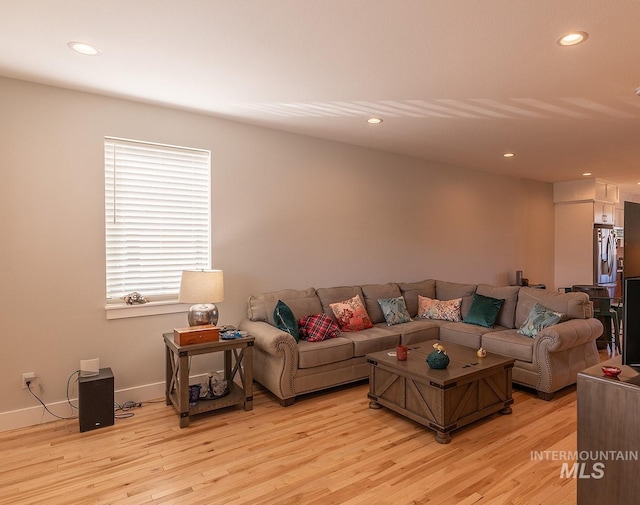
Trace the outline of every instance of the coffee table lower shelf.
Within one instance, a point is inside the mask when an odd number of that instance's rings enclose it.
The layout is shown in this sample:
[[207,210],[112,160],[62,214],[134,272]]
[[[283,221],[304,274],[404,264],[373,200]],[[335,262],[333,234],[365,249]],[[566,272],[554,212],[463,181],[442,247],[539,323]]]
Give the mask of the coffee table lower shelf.
[[474,349],[452,344],[445,344],[451,360],[449,367],[444,370],[431,370],[425,362],[427,354],[433,350],[431,341],[410,348],[408,361],[398,361],[395,357],[390,358],[386,351],[366,355],[370,368],[369,392],[370,408],[385,407],[435,431],[435,441],[444,444],[450,443],[452,431],[495,413],[510,414],[513,401],[511,379],[513,360],[502,356],[488,355],[484,358],[476,358]]

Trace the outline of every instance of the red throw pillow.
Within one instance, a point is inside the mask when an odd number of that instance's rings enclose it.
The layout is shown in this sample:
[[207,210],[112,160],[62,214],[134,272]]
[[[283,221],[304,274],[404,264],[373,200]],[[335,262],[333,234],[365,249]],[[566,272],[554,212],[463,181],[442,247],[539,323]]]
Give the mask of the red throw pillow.
[[329,304],[338,322],[338,325],[341,331],[357,331],[374,327],[364,305],[360,299],[359,295],[355,295],[354,297],[346,301]]

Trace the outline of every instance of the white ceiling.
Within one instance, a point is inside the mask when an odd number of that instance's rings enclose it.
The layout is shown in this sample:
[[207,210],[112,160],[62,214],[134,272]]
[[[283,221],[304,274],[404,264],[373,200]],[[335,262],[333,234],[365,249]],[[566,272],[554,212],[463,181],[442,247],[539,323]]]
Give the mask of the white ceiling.
[[[0,0],[0,75],[64,87],[171,106],[270,127],[405,154],[434,161],[551,182],[580,179],[583,172],[618,184],[626,191],[640,194],[640,97],[633,92],[640,86],[640,0],[61,0]],[[563,48],[555,40],[571,30],[588,31],[589,39],[579,46]],[[72,39],[96,44],[103,53],[95,57],[80,56],[66,47]],[[364,119],[372,115],[384,118],[382,125],[369,126]],[[511,159],[502,158],[505,151],[517,154]]]

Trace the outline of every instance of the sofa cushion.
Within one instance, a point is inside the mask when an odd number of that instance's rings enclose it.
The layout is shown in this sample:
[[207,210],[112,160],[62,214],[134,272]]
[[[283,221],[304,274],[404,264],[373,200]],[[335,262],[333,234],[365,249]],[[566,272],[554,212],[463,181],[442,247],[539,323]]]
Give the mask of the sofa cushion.
[[309,288],[304,290],[287,289],[249,297],[248,302],[248,318],[253,321],[260,321],[267,322],[275,326],[273,315],[274,310],[278,301],[281,300],[288,305],[297,319],[299,319],[305,316],[322,312],[323,310],[318,297],[314,288]]
[[399,283],[398,285],[406,303],[409,314],[412,317],[416,317],[418,310],[418,295],[434,299],[436,298],[436,293],[435,289],[436,281],[432,279],[418,282],[406,283]]
[[395,326],[393,329],[401,333],[400,343],[406,345],[418,343],[430,340],[437,340],[439,337],[439,329],[443,322],[439,320],[421,319],[415,319],[410,322]]
[[440,300],[448,300],[462,298],[461,313],[463,318],[466,317],[470,307],[472,296],[475,291],[477,286],[474,284],[463,284],[436,280],[436,298]]
[[389,298],[379,299],[378,303],[383,312],[385,321],[388,326],[409,322],[412,320],[408,313],[405,301],[401,295],[395,298]]
[[517,331],[521,335],[532,338],[536,337],[537,333],[543,329],[558,323],[562,318],[564,314],[550,310],[537,302],[532,309],[528,317]]
[[343,333],[340,338],[347,338],[353,342],[353,351],[354,357],[364,356],[369,353],[395,348],[400,342],[400,334],[396,327],[388,327],[384,322],[379,325],[371,328],[356,332]]
[[485,333],[482,337],[481,345],[487,352],[499,354],[511,357],[518,360],[531,363],[533,359],[533,348],[534,340],[530,338],[519,335],[515,329]]
[[448,322],[440,325],[439,336],[441,341],[450,342],[475,348],[479,348],[484,335],[491,332],[502,331],[506,328],[497,326],[490,328],[459,322]]
[[499,299],[481,295],[476,292],[473,294],[472,301],[469,312],[463,320],[463,322],[490,328],[495,325],[498,315],[504,303],[504,299]]
[[565,314],[563,320],[570,319],[583,319],[593,317],[593,308],[587,293],[577,292],[562,293],[526,287],[522,287],[519,291],[516,313],[515,327],[518,328],[524,323],[536,303],[555,311]]
[[520,286],[508,286],[496,287],[485,284],[479,284],[475,292],[481,295],[504,300],[504,304],[500,310],[496,323],[501,326],[508,328],[515,328],[515,319],[516,307],[518,299],[518,294],[520,290]]
[[300,340],[298,344],[298,369],[311,368],[353,358],[353,343],[348,339],[341,337],[328,339],[318,342],[311,342],[304,340]]
[[345,332],[358,331],[373,327],[371,320],[359,295],[355,295],[354,297],[343,301],[329,304],[336,318],[340,330]]
[[340,331],[336,323],[327,315],[323,313],[304,317],[298,321],[299,329],[299,338],[313,342],[318,342],[330,338],[335,338],[340,335]]
[[292,335],[297,342],[299,339],[299,334],[298,323],[291,309],[282,300],[278,300],[274,312],[273,317],[277,327],[282,330]]
[[461,298],[444,301],[421,296],[419,294],[418,298],[419,302],[418,317],[422,318],[443,320],[450,321],[461,321],[461,315],[460,311],[462,300]]
[[368,314],[374,324],[384,322],[386,321],[385,317],[378,302],[379,299],[385,299],[396,298],[402,295],[397,284],[393,283],[388,283],[386,284],[370,284],[361,286],[362,292],[364,296],[363,300]]
[[321,312],[325,313],[335,320],[335,316],[330,306],[331,304],[343,301],[352,298],[357,295],[359,295],[361,299],[365,299],[360,286],[337,286],[339,287],[322,288],[318,288],[316,292],[321,304],[322,308]]

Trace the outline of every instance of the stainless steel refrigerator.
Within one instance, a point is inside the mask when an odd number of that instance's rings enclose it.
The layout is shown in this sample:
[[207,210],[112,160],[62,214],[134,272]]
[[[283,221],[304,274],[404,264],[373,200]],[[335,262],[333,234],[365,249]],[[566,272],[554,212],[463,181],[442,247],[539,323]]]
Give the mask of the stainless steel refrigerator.
[[611,297],[615,297],[617,282],[616,239],[613,225],[595,224],[594,227],[594,284],[606,287]]

